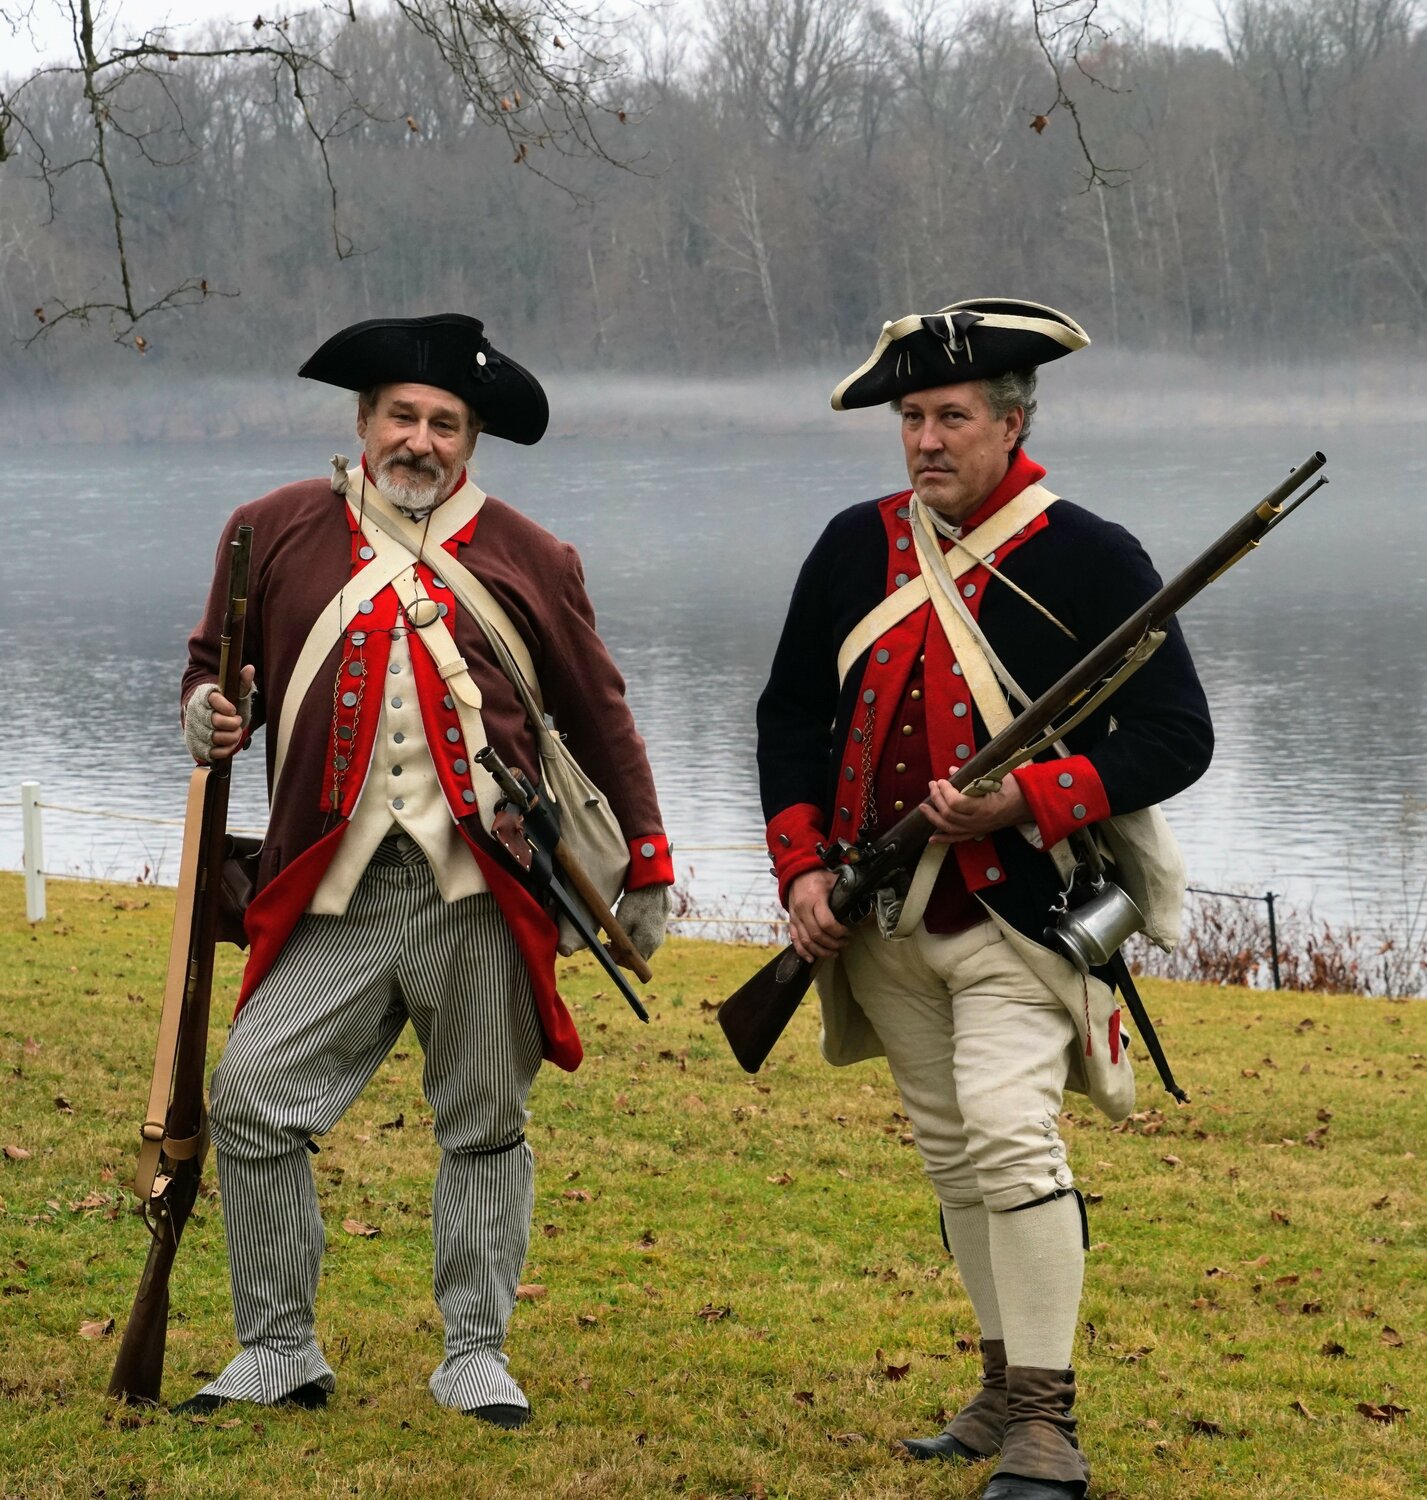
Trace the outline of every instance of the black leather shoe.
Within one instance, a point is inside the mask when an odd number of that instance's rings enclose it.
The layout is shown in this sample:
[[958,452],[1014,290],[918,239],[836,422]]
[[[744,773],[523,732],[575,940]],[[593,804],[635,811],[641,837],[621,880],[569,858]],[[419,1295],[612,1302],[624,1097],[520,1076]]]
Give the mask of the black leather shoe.
[[899,1448],[912,1458],[920,1460],[939,1459],[968,1463],[983,1462],[994,1455],[978,1453],[946,1430],[936,1436],[927,1438],[907,1438],[897,1440]]
[[271,1403],[255,1403],[206,1392],[201,1392],[170,1409],[173,1415],[206,1417],[229,1405],[238,1404],[284,1407],[293,1406],[308,1410],[322,1409],[327,1403],[331,1392],[315,1381],[306,1383]]
[[463,1414],[477,1418],[502,1429],[516,1429],[527,1425],[531,1418],[530,1408],[512,1404],[492,1403],[465,1410]]
[[982,1495],[981,1500],[1075,1500],[1084,1493],[1084,1487],[1073,1483],[1038,1479],[1002,1473],[994,1475]]

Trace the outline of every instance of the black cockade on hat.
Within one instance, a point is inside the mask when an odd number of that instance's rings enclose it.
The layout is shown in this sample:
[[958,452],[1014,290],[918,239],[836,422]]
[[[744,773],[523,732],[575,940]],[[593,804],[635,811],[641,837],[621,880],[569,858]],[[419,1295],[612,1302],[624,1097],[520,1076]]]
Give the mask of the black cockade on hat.
[[426,317],[370,320],[347,327],[328,339],[299,369],[300,376],[355,391],[396,383],[419,383],[446,390],[466,401],[481,419],[483,432],[527,445],[537,442],[547,429],[549,414],[547,398],[539,382],[518,363],[492,346],[479,319],[462,314],[440,314]]

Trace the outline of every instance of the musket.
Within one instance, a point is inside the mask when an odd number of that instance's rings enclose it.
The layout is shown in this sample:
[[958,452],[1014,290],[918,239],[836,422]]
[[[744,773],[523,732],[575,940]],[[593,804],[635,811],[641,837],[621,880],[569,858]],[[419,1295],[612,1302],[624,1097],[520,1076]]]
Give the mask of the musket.
[[[160,1395],[169,1313],[171,1272],[179,1243],[197,1196],[208,1140],[204,1089],[215,946],[217,942],[232,756],[195,768],[189,782],[178,893],[156,1057],[135,1185],[151,1243],[108,1388],[108,1395],[126,1402],[156,1404]],[[235,705],[239,696],[246,615],[252,528],[243,524],[230,544],[227,606],[220,641],[218,691]]]
[[[652,971],[560,835],[558,818],[522,770],[509,768],[489,744],[475,753],[475,759],[493,778],[520,821],[519,831],[497,823],[496,835],[506,849],[575,928],[637,1016],[648,1023],[649,1013],[620,971],[619,964],[631,970],[646,984],[652,977]],[[611,940],[608,950],[600,941],[585,914],[581,901]],[[580,899],[574,900],[554,871],[557,863]]]
[[[990,740],[949,779],[956,790],[973,793],[995,786],[1003,776],[1050,746],[1102,704],[1153,653],[1169,620],[1189,601],[1254,548],[1272,530],[1327,481],[1323,476],[1296,498],[1295,493],[1326,463],[1324,454],[1316,451],[1243,517]],[[722,1003],[717,1018],[739,1063],[749,1072],[758,1072],[810,987],[815,969],[790,945]],[[825,852],[825,862],[838,873],[829,897],[829,909],[846,926],[869,913],[877,891],[913,870],[936,827],[916,808],[873,841],[854,845],[842,842]]]

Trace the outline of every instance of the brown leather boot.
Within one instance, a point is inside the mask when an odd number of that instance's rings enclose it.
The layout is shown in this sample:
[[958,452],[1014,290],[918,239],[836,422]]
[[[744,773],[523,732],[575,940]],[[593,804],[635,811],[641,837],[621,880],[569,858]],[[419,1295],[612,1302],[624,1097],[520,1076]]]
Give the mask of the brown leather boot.
[[983,1363],[981,1388],[937,1436],[926,1438],[900,1439],[901,1448],[917,1459],[941,1458],[973,1463],[992,1456],[1001,1450],[1007,1409],[1005,1344],[1002,1340],[983,1340],[980,1345]]
[[1075,1420],[1071,1414],[1076,1395],[1074,1371],[1019,1366],[1006,1367],[1007,1415],[1000,1462],[982,1495],[982,1500],[1082,1500],[1088,1489],[1089,1467],[1077,1441]]

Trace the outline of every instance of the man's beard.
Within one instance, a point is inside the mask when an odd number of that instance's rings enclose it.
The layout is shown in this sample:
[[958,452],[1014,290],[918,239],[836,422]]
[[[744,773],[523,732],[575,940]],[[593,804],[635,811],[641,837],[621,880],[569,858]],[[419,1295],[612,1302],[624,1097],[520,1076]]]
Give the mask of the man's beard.
[[383,492],[402,509],[417,516],[426,515],[445,499],[451,488],[452,478],[442,466],[433,459],[397,454],[387,458],[377,465],[376,477]]

